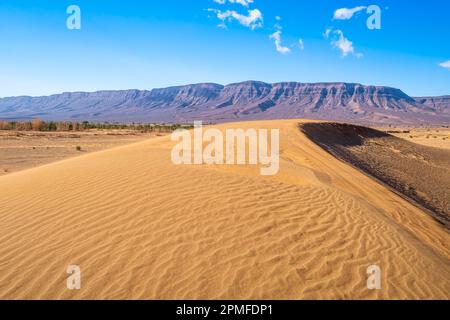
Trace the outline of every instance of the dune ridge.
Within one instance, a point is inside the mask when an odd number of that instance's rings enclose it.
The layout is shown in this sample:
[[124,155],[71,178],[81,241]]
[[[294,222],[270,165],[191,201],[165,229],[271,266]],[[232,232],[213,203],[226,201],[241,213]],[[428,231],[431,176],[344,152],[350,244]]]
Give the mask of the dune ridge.
[[300,129],[312,140],[332,154],[359,169],[390,187],[396,192],[417,204],[450,230],[450,190],[448,186],[450,182],[450,150],[424,146],[401,139],[386,133],[369,128],[347,124],[333,123],[309,123],[301,125]]
[[[284,121],[252,122],[220,125],[216,128],[279,128],[281,132],[281,158],[279,175],[271,177],[260,177],[258,168],[251,166],[176,166],[170,162],[171,141],[169,137],[162,137],[83,156],[0,177],[0,298],[9,299],[352,299],[450,299],[449,233],[425,213],[352,167],[338,160],[308,139],[298,128],[299,120]],[[374,291],[366,289],[366,267],[376,263],[382,268],[382,289]],[[71,264],[80,265],[82,272],[82,289],[75,291],[67,290],[65,269]]]

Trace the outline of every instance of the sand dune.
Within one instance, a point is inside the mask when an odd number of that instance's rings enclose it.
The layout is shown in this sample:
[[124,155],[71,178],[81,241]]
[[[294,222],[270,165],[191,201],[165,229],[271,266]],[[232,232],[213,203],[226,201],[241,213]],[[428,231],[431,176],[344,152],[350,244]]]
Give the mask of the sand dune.
[[450,150],[425,146],[407,141],[374,129],[353,125],[337,123],[309,123],[301,125],[301,130],[312,140],[337,157],[351,164],[390,187],[397,192],[411,200],[426,210],[435,218],[450,230],[450,190],[449,186],[450,180]]
[[[355,169],[336,159],[304,136],[298,129],[298,121],[278,121],[229,124],[217,127],[279,128],[281,133],[281,158],[279,175],[271,177],[260,176],[258,168],[250,166],[176,166],[171,163],[170,152],[173,145],[168,136],[87,155],[0,177],[0,298],[7,299],[215,299],[349,299],[387,299],[450,299],[450,234],[430,216]],[[66,288],[66,267],[71,264],[80,265],[82,272],[82,290],[71,291]],[[373,264],[380,265],[382,272],[382,289],[374,291],[366,289],[366,268]]]

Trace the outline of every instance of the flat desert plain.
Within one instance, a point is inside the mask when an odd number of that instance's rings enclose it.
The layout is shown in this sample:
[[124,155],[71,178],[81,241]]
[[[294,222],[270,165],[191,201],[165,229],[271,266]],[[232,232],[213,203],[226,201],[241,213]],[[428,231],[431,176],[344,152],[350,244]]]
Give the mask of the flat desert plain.
[[448,127],[444,128],[415,128],[404,130],[398,129],[399,133],[393,133],[393,135],[399,137],[408,141],[423,145],[428,146],[436,147],[444,149],[450,149],[450,130]]
[[[274,176],[261,176],[257,166],[173,165],[171,159],[171,150],[175,143],[168,137],[159,137],[129,145],[85,155],[0,177],[0,298],[7,299],[433,299],[450,299],[450,236],[448,231],[430,215],[359,170],[336,158],[305,136],[299,128],[303,120],[237,123],[216,126],[222,130],[229,128],[280,128],[280,172]],[[68,290],[66,286],[68,265],[78,265],[81,269],[81,290]],[[368,290],[366,270],[373,264],[381,268],[381,290]]]
[[0,130],[0,176],[64,159],[75,156],[110,148],[143,140],[157,134],[154,133],[143,133],[133,130],[99,130],[64,132],[40,132]]

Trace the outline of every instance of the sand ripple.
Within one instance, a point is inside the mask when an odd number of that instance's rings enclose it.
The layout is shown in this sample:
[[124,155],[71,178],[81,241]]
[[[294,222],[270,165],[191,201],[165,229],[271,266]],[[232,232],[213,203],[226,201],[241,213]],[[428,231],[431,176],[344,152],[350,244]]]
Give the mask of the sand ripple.
[[[173,166],[170,160],[170,141],[165,137],[84,156],[0,177],[0,298],[7,299],[239,299],[381,299],[450,298],[449,234],[430,217],[361,173],[334,158],[315,145],[298,131],[296,121],[274,121],[263,124],[281,129],[282,157],[280,175],[270,178],[258,176],[259,171],[249,167]],[[366,288],[366,267],[377,263],[382,269],[382,290],[372,292]],[[72,263],[82,268],[82,290],[67,291],[65,268]],[[258,123],[241,123],[238,127],[263,125]]]

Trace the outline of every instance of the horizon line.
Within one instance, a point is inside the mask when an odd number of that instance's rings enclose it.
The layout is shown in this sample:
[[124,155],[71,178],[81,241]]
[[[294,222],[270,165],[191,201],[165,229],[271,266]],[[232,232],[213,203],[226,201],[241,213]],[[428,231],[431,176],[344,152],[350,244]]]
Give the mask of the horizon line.
[[358,85],[366,87],[374,87],[378,88],[382,87],[395,89],[399,90],[412,98],[448,97],[450,94],[434,95],[412,95],[408,94],[399,88],[385,85],[378,85],[366,84],[355,82],[336,81],[324,82],[310,82],[290,81],[268,82],[257,80],[246,80],[239,82],[234,82],[226,84],[222,84],[213,82],[203,82],[175,85],[171,85],[164,87],[156,87],[148,89],[139,89],[135,88],[121,89],[103,89],[90,91],[86,90],[64,91],[62,92],[43,95],[27,95],[5,96],[0,97],[0,99],[17,98],[37,98],[48,97],[66,94],[83,93],[91,94],[95,93],[104,92],[136,91],[145,92],[150,92],[154,90],[159,90],[192,86],[205,85],[216,85],[224,88],[228,86],[250,83],[258,83],[272,85],[292,83],[296,84],[315,85],[325,84],[326,85],[335,84]]

